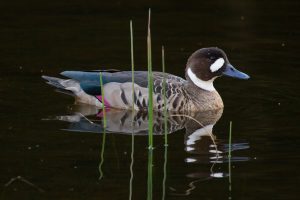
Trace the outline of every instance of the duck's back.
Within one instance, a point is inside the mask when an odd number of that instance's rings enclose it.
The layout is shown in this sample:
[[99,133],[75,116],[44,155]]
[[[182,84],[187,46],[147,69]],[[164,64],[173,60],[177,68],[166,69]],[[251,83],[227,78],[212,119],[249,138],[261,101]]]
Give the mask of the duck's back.
[[[123,109],[128,109],[134,107],[135,109],[142,110],[148,109],[148,97],[149,93],[148,88],[148,75],[146,71],[134,71],[134,92],[132,92],[133,88],[132,83],[132,71],[111,72],[102,72],[102,76],[105,102],[106,106]],[[160,72],[153,72],[153,104],[155,110],[162,110],[164,105],[163,92],[163,80],[166,80],[166,88],[167,110],[183,110],[185,107],[184,92],[184,86],[187,81],[180,77],[168,73],[164,74]],[[100,73],[96,72],[64,71],[62,75],[77,81],[80,83],[80,87],[89,95],[93,95],[101,101],[102,99],[100,84]]]

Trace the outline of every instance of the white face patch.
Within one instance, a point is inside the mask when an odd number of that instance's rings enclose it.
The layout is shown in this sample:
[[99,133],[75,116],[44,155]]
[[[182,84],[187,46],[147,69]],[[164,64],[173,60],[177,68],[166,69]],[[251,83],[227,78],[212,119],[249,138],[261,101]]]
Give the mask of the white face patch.
[[214,72],[218,70],[223,66],[225,62],[223,58],[221,58],[217,59],[213,64],[211,64],[210,68],[211,72]]
[[195,85],[201,88],[202,89],[209,91],[215,91],[215,89],[213,85],[213,82],[216,77],[210,80],[206,81],[204,81],[200,79],[194,74],[190,68],[188,68],[187,73],[189,77]]

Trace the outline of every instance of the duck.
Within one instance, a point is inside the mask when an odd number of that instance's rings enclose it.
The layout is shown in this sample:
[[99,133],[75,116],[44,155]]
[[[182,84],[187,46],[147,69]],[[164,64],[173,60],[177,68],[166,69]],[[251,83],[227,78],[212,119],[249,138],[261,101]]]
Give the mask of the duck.
[[[218,77],[225,76],[240,79],[249,79],[250,76],[238,70],[231,65],[224,51],[217,47],[200,48],[189,56],[185,69],[185,79],[181,77],[172,74],[154,71],[152,75],[153,77],[153,107],[154,111],[163,111],[165,107],[169,112],[193,112],[223,109],[224,105],[221,97],[214,86],[214,82]],[[74,96],[76,103],[82,103],[100,107],[105,106],[106,108],[143,110],[147,111],[149,102],[148,93],[148,75],[147,71],[134,71],[134,83],[132,83],[132,71],[102,70],[96,70],[94,71],[64,71],[60,73],[64,78],[60,78],[48,76],[41,76],[47,81],[46,83],[57,88],[58,91]],[[165,87],[166,105],[164,103],[163,85],[164,79],[166,83]],[[102,74],[103,88],[100,88],[100,71]],[[102,90],[104,93],[104,102],[102,99]]]

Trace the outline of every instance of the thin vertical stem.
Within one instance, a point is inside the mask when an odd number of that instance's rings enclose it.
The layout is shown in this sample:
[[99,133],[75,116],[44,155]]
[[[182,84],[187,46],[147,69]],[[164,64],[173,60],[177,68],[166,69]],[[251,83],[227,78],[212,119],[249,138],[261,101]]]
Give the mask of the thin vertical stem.
[[152,181],[153,175],[153,149],[148,149],[148,170],[147,187],[147,200],[152,200],[153,192],[153,179]]
[[163,109],[165,110],[163,110],[164,116],[164,130],[165,144],[167,147],[168,143],[167,128],[168,128],[167,125],[167,106],[166,89],[166,81],[165,64],[165,57],[164,46],[162,46],[162,63],[163,79],[163,99],[164,105]]
[[152,65],[151,44],[151,36],[150,25],[151,15],[151,11],[149,8],[148,25],[147,46],[148,69],[148,119],[149,117],[148,124],[148,132],[149,130],[148,139],[149,146],[148,153],[148,168],[147,189],[147,200],[152,200],[152,192],[153,194],[152,186],[153,182],[152,181],[153,176],[152,172],[153,164],[153,82]]
[[100,79],[101,95],[102,105],[103,121],[103,126],[105,130],[107,126],[106,117],[105,102],[105,97],[103,83],[103,76],[101,71],[100,74]]
[[231,175],[232,177],[231,170],[231,154],[232,138],[232,121],[230,121],[229,136],[229,146],[228,159],[228,163],[229,179],[229,198],[227,199],[231,199],[231,195],[232,187],[231,182],[232,184],[232,179]]
[[134,114],[135,112],[134,108],[135,104],[134,93],[135,92],[134,87],[134,56],[133,39],[133,31],[132,20],[130,20],[130,30],[131,48],[131,62],[132,80],[132,130],[131,147],[131,156],[130,173],[130,178],[129,195],[129,200],[133,199],[132,198],[133,184],[133,179],[134,175],[133,171],[134,159]]
[[168,151],[168,147],[166,144],[164,147],[164,161],[163,174],[163,178],[162,193],[162,200],[164,200],[166,195],[166,187],[167,171],[167,167]]
[[106,129],[102,129],[104,130],[102,138],[101,154],[99,168],[99,175],[100,173],[99,180],[101,180],[102,179],[104,174],[102,168],[104,161],[104,153],[105,149],[106,135]]
[[164,105],[163,109],[164,117],[164,144],[164,159],[163,176],[162,195],[162,200],[164,200],[166,195],[165,196],[166,188],[167,170],[167,164],[168,146],[168,138],[167,133],[168,135],[167,128],[167,110],[166,87],[166,82],[165,63],[165,57],[164,46],[162,46],[162,63],[163,81],[163,99]]
[[132,102],[133,100],[132,107],[132,112],[134,112],[135,101],[134,96],[134,91],[135,93],[134,86],[135,82],[134,75],[134,54],[133,39],[133,29],[132,20],[130,20],[130,31],[131,47],[131,63],[132,79]]
[[148,24],[147,46],[148,67],[148,108],[148,116],[149,120],[148,127],[149,132],[148,137],[149,141],[149,148],[153,148],[153,82],[152,63],[151,42],[151,33],[150,29],[151,17],[151,9],[149,9]]
[[107,128],[106,122],[106,118],[105,101],[105,97],[103,85],[103,81],[102,72],[100,72],[100,85],[101,89],[102,105],[103,121],[103,134],[102,139],[101,156],[101,160],[99,166],[99,174],[100,172],[99,180],[103,178],[103,173],[102,168],[104,161],[105,142],[106,140],[106,126]]
[[130,172],[130,180],[129,195],[129,200],[133,199],[132,198],[133,184],[133,179],[134,175],[133,171],[134,161],[134,143],[135,145],[134,140],[134,135],[132,132],[131,148],[131,157]]

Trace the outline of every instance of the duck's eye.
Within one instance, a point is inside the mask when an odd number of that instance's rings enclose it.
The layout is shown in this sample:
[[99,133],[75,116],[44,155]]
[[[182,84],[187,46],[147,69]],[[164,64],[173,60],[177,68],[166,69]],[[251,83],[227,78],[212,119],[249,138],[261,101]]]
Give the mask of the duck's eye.
[[223,58],[219,58],[213,62],[210,66],[210,71],[212,72],[216,72],[217,71],[224,65],[225,61]]

